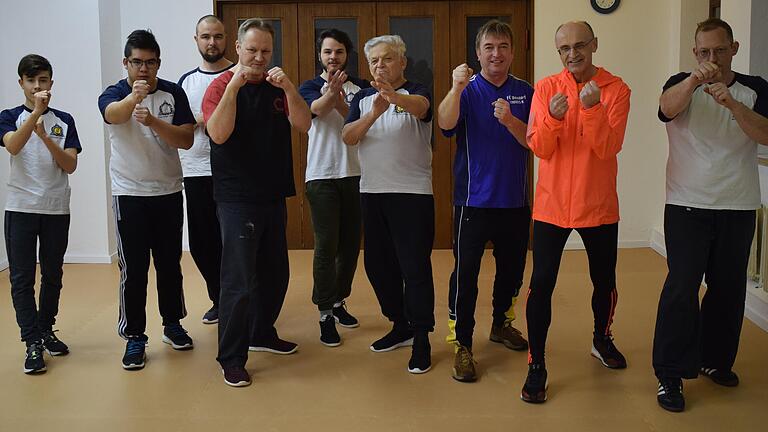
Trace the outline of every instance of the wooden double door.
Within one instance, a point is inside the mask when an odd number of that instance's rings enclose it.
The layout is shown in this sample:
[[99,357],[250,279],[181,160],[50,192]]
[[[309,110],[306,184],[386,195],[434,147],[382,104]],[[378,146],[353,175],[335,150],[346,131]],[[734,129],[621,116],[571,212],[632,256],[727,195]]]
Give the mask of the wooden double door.
[[[517,77],[531,81],[532,71],[530,32],[531,5],[529,0],[479,1],[407,1],[381,2],[367,1],[331,2],[274,0],[266,2],[214,0],[214,9],[225,25],[228,35],[227,57],[236,62],[235,41],[239,24],[248,18],[257,17],[270,21],[276,30],[272,64],[282,67],[296,85],[317,76],[322,70],[318,59],[315,41],[320,32],[329,28],[338,28],[348,33],[356,47],[348,56],[348,74],[370,80],[371,76],[362,47],[372,37],[384,34],[399,34],[407,45],[406,79],[424,84],[431,91],[433,111],[450,89],[452,69],[465,61],[476,71],[480,70],[475,51],[476,30],[489,19],[496,18],[510,23],[514,32],[514,60],[510,71]],[[435,248],[452,248],[452,211],[453,157],[455,153],[455,138],[445,139],[434,120],[433,125],[433,185],[435,204]],[[313,234],[309,205],[304,193],[304,174],[306,169],[307,135],[293,131],[294,175],[298,194],[288,200],[288,244],[291,249],[313,249]]]

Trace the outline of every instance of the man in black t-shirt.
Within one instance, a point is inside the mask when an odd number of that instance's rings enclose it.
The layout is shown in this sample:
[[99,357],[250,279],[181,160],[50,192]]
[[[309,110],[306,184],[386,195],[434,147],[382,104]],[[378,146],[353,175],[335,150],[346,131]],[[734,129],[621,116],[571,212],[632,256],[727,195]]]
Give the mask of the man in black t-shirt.
[[293,179],[291,147],[291,125],[304,133],[310,128],[311,116],[309,109],[288,77],[279,67],[267,68],[271,59],[274,32],[271,26],[261,19],[248,19],[239,27],[236,48],[239,58],[238,64],[211,83],[204,97],[202,107],[208,135],[211,140],[211,163],[214,186],[214,194],[222,235],[221,292],[219,306],[219,347],[217,359],[221,365],[226,383],[232,386],[250,385],[250,377],[245,369],[248,350],[287,354],[295,352],[298,345],[280,339],[274,327],[287,291],[289,272],[285,232],[286,224],[285,198],[295,194]]

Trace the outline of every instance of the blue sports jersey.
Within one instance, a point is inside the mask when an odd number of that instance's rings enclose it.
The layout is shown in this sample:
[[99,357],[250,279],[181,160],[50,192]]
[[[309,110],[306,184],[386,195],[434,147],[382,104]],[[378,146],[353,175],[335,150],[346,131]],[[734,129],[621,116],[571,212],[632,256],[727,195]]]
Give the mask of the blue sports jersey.
[[457,135],[457,149],[454,165],[454,205],[488,208],[518,208],[528,205],[527,188],[527,160],[529,151],[522,147],[510,132],[494,116],[493,102],[500,98],[509,102],[511,114],[527,124],[531,105],[533,89],[528,83],[511,75],[502,86],[497,87],[479,74],[470,77],[470,82],[461,94],[459,120],[452,130],[442,130],[445,136]]

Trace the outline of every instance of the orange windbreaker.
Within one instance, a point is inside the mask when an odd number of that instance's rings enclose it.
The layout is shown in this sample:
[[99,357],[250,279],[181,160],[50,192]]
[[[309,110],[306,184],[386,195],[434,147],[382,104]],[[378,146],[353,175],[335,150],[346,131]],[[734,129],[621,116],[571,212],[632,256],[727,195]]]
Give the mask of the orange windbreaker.
[[[594,227],[619,222],[618,198],[616,188],[617,164],[616,156],[622,147],[630,105],[630,89],[620,78],[611,74],[600,67],[593,79],[601,90],[601,102],[589,109],[583,109],[578,94],[586,83],[577,83],[567,69],[558,74],[547,77],[536,82],[527,134],[527,144],[540,160],[533,212],[533,219],[566,228]],[[558,92],[567,96],[569,108],[563,120],[559,121],[549,115],[549,101]]]

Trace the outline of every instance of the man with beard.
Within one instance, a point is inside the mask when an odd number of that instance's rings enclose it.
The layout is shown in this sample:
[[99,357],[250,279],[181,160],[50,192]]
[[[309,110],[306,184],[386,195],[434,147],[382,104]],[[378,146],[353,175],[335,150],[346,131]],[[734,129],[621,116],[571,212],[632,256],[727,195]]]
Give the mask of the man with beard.
[[211,324],[218,322],[218,307],[220,287],[221,243],[220,229],[213,197],[213,185],[210,163],[210,141],[205,132],[205,125],[202,113],[202,99],[209,84],[223,72],[232,68],[234,64],[225,57],[226,37],[224,25],[219,18],[213,15],[205,15],[198,21],[194,38],[203,63],[197,68],[184,74],[177,83],[186,91],[196,123],[193,148],[179,153],[183,170],[190,252],[206,283],[208,294],[213,306],[203,315],[202,323]]
[[310,206],[314,230],[313,291],[312,299],[320,311],[320,340],[322,344],[332,347],[342,344],[335,324],[350,328],[358,327],[358,320],[346,311],[345,299],[349,296],[358,258],[361,233],[360,198],[359,194],[360,170],[357,145],[347,147],[342,141],[341,132],[345,119],[349,112],[349,102],[360,89],[370,87],[367,82],[348,76],[345,71],[349,54],[352,50],[352,42],[345,32],[335,29],[322,31],[317,41],[319,56],[323,69],[323,74],[302,84],[299,91],[309,106],[312,113],[312,125],[310,129],[305,179],[307,196]]
[[183,219],[182,172],[177,149],[189,149],[193,142],[194,119],[185,93],[177,84],[158,78],[157,73],[160,66],[160,48],[153,34],[146,30],[136,30],[129,35],[125,44],[123,64],[129,76],[107,88],[97,101],[108,131],[111,144],[110,171],[120,270],[118,334],[127,341],[122,365],[125,370],[141,369],[145,366],[146,328],[147,279],[151,254],[156,272],[158,303],[164,328],[163,341],[178,350],[192,349],[193,342],[179,322],[186,314],[182,285],[181,258]]
[[251,381],[245,367],[249,350],[291,355],[297,349],[297,344],[280,339],[274,326],[282,307],[289,283],[289,268],[286,237],[286,211],[285,198],[296,194],[293,179],[291,144],[291,126],[306,134],[311,125],[311,113],[294,85],[280,67],[268,68],[272,58],[274,30],[269,23],[254,17],[243,22],[239,28],[236,48],[239,60],[236,67],[223,73],[211,83],[205,94],[202,106],[208,135],[212,142],[211,159],[215,198],[222,235],[222,254],[218,360],[224,373],[225,382],[232,386],[248,386]]

